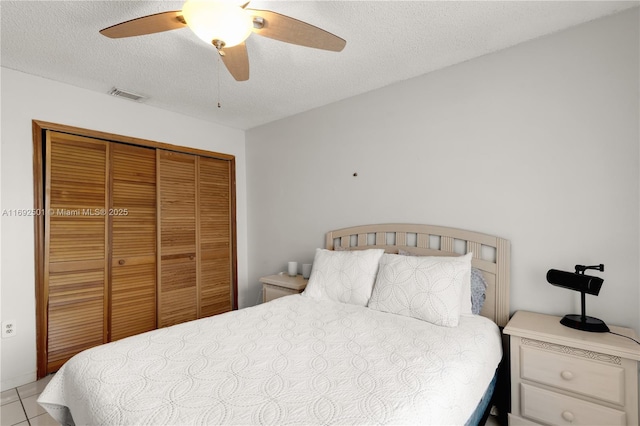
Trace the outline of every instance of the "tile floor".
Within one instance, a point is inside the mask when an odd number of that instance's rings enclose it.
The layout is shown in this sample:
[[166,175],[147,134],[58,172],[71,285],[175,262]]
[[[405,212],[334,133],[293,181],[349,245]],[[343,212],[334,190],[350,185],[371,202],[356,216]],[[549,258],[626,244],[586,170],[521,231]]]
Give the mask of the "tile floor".
[[11,426],[15,425],[24,426],[55,426],[59,424],[37,404],[37,399],[53,375],[50,375],[38,381],[5,391],[0,394],[0,425],[5,426]]
[[[0,395],[1,404],[0,411],[0,426],[59,426],[59,424],[36,403],[37,399],[53,375],[49,375],[41,380],[2,392]],[[497,418],[490,415],[484,426],[499,426]]]

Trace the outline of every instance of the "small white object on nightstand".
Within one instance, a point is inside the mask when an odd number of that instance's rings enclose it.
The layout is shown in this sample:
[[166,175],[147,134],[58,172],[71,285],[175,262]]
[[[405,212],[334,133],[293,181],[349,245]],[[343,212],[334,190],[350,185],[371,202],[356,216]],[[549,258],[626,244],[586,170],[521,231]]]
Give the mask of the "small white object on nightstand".
[[302,267],[302,272],[303,278],[308,279],[310,278],[310,276],[312,269],[312,264],[303,264]]
[[[561,325],[559,317],[518,310],[504,329],[504,333],[510,336],[511,394],[511,409],[509,416],[509,425],[536,425],[540,424],[563,425],[637,425],[639,416],[638,409],[638,362],[640,358],[640,345],[627,338],[608,333],[595,333],[572,329]],[[611,326],[611,331],[639,340],[633,329]]]
[[288,261],[288,272],[289,276],[294,277],[297,275],[298,264],[294,261],[290,261],[289,263]]
[[304,279],[302,275],[290,276],[286,274],[276,274],[264,277],[261,277],[259,281],[263,284],[263,303],[270,301],[277,298],[289,295],[301,293],[305,288],[309,280]]

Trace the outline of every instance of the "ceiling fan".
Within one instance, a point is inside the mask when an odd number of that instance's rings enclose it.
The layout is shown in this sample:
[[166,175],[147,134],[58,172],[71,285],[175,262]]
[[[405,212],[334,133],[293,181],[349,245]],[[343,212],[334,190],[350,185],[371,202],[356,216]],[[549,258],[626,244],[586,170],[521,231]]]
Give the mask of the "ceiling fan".
[[149,34],[182,28],[188,25],[198,37],[216,48],[225,66],[237,81],[245,81],[249,79],[249,61],[245,41],[252,33],[285,42],[303,46],[339,52],[347,45],[345,40],[320,28],[288,16],[267,10],[247,9],[248,3],[241,5],[220,1],[186,0],[181,11],[168,11],[141,17],[120,23],[101,30],[101,34],[110,38],[121,38]]

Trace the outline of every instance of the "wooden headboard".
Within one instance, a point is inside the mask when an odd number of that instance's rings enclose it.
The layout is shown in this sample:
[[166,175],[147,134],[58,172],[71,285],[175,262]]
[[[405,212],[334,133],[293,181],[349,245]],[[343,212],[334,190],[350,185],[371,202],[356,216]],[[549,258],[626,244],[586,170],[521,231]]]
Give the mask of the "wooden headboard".
[[382,248],[388,253],[398,253],[400,249],[417,255],[446,256],[457,256],[473,252],[472,266],[482,271],[487,284],[486,299],[480,314],[491,319],[499,326],[505,326],[509,318],[510,252],[510,241],[498,237],[476,232],[447,227],[415,224],[377,224],[352,227],[327,232],[325,247],[329,249],[356,250],[361,249]]

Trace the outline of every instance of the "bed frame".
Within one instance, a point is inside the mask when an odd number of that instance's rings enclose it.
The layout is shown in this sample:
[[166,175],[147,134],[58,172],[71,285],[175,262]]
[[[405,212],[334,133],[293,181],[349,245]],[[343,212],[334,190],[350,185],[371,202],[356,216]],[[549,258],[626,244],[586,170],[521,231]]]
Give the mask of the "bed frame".
[[355,250],[377,248],[382,248],[388,253],[397,253],[401,250],[420,255],[457,256],[473,251],[472,266],[481,270],[487,283],[486,299],[480,314],[492,320],[500,327],[504,327],[509,319],[510,251],[510,241],[498,237],[476,232],[447,227],[415,224],[375,224],[340,229],[326,233],[325,248],[332,250]]

